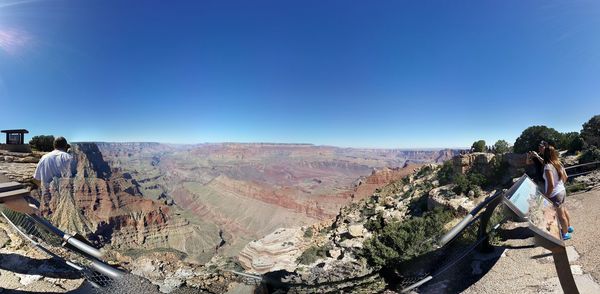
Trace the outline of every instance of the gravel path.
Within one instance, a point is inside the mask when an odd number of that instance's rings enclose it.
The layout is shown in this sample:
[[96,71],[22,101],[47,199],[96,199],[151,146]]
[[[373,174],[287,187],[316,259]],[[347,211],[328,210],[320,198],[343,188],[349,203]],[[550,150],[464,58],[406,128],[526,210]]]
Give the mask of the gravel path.
[[[488,272],[468,288],[462,293],[563,293],[558,280],[552,257],[549,251],[539,247],[530,248],[526,246],[533,244],[533,238],[514,239],[508,242],[510,246],[504,250],[499,250],[500,257]],[[598,214],[600,207],[600,189],[568,197],[566,203],[571,215],[571,221],[575,229],[572,240],[566,242],[571,268],[578,286],[580,293],[600,293],[600,287],[598,283],[600,279],[600,218]],[[481,264],[475,259],[471,265],[474,270]]]

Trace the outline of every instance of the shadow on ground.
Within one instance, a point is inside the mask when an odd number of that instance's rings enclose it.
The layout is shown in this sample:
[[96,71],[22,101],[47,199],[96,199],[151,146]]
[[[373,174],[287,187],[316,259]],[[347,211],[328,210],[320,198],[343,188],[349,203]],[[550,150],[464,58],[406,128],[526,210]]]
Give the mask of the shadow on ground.
[[22,255],[9,253],[11,254],[0,254],[0,269],[20,274],[37,275],[50,278],[73,279],[78,279],[82,276],[77,272],[61,265],[61,263],[53,259],[34,259]]
[[[417,289],[419,293],[461,293],[484,277],[495,265],[506,249],[527,249],[535,245],[515,246],[482,246],[466,254],[469,244],[457,244],[453,247],[434,251],[419,257],[397,268],[392,272],[388,272],[385,276],[386,280],[393,290],[399,291],[417,281],[417,277],[424,277],[431,274],[434,278]],[[518,227],[511,229],[501,229],[497,231],[500,241],[519,239],[528,239],[534,236],[528,228]]]

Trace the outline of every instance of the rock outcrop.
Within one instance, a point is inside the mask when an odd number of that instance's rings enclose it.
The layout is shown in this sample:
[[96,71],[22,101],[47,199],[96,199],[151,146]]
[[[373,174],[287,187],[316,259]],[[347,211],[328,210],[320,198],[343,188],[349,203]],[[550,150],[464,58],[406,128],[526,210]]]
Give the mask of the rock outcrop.
[[470,153],[454,157],[452,160],[453,168],[456,173],[460,173],[464,174],[471,171],[477,172],[485,176],[490,176],[492,172],[491,166],[491,162],[495,155],[491,153],[475,152],[477,153]]
[[284,229],[279,229],[259,240],[251,242],[241,251],[238,257],[239,261],[244,268],[251,273],[263,274],[269,272],[281,270],[294,271],[297,267],[297,259],[306,248],[308,244],[303,237],[304,232],[299,228],[288,228]]

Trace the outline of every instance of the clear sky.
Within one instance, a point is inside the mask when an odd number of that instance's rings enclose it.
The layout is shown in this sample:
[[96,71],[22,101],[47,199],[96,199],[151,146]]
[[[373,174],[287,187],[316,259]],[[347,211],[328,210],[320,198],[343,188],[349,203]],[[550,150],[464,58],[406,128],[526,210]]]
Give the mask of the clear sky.
[[582,123],[600,112],[600,1],[314,1],[132,1],[128,0],[44,1],[0,0],[0,128],[28,128],[32,135],[47,134],[62,135],[73,141],[152,141],[182,143],[219,142],[295,142],[360,147],[396,147],[405,148],[470,146],[475,139],[514,141],[525,127],[542,124],[564,131],[580,131]]

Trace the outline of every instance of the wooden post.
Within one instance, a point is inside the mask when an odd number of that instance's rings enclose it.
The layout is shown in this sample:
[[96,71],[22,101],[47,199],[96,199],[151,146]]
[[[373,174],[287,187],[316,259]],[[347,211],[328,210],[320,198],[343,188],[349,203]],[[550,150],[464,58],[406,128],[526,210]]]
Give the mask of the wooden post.
[[538,232],[538,229],[531,225],[530,225],[535,237],[535,241],[537,245],[549,250],[552,252],[554,263],[561,286],[564,293],[575,294],[579,294],[579,292],[573,276],[564,244],[561,240],[560,243],[547,238]]

